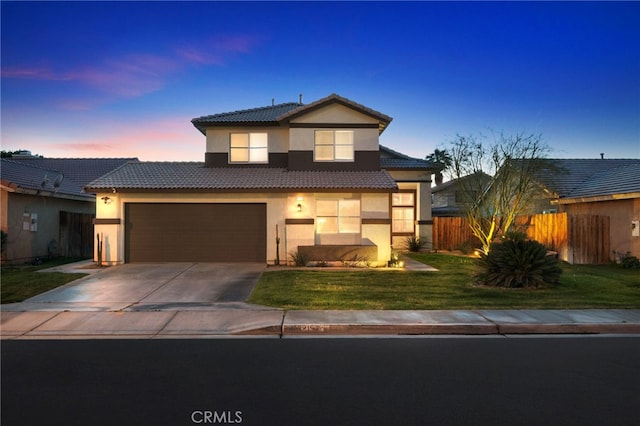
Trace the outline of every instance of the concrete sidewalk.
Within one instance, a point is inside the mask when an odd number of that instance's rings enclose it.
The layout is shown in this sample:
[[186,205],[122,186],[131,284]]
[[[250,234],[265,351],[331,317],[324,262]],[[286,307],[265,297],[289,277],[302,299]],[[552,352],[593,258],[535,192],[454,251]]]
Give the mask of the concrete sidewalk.
[[[186,275],[191,286],[202,273],[208,276],[222,273],[217,268],[213,273],[208,265],[163,265],[140,271],[135,265],[113,269],[92,267],[91,260],[49,269],[64,272],[87,272],[90,276],[20,303],[1,305],[1,339],[33,339],[74,338],[87,339],[110,338],[205,338],[210,337],[256,335],[279,337],[295,336],[370,335],[463,335],[627,333],[640,334],[640,310],[465,310],[442,311],[423,310],[415,311],[287,311],[238,301],[247,298],[240,294],[230,300],[210,294],[213,290],[207,286],[199,293],[192,291],[190,298],[178,297],[172,286],[183,286]],[[430,272],[436,269],[404,257],[407,270]],[[149,287],[142,298],[131,297],[131,288],[138,292],[144,286]],[[126,286],[112,276],[115,272],[126,274]],[[91,282],[107,281],[109,285],[92,287]],[[134,278],[140,282],[130,285]],[[237,282],[232,279],[232,286],[237,286]]]
[[277,337],[296,336],[368,335],[494,335],[517,334],[601,334],[624,333],[640,334],[640,310],[488,310],[466,311],[286,311],[247,306],[233,306],[197,307],[179,310],[131,311],[34,311],[3,310],[1,316],[1,339],[66,339],[137,338],[141,339],[174,338],[198,338],[257,335]]

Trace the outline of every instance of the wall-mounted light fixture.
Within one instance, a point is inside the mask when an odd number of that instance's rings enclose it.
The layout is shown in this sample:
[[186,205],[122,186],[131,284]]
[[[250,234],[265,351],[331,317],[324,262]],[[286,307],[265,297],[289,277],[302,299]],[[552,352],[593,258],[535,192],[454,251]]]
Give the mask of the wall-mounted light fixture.
[[111,200],[111,198],[107,196],[105,196],[101,198],[103,200],[104,204],[110,204]]
[[297,212],[301,212],[302,211],[302,207],[301,203],[298,203],[297,206]]

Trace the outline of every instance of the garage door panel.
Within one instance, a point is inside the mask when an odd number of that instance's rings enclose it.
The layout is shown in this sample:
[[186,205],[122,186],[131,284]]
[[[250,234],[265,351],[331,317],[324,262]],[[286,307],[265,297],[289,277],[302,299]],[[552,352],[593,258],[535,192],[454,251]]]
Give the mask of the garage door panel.
[[125,207],[126,224],[125,228],[126,262],[176,261],[197,262],[266,262],[266,204],[198,204],[176,203],[128,203]]

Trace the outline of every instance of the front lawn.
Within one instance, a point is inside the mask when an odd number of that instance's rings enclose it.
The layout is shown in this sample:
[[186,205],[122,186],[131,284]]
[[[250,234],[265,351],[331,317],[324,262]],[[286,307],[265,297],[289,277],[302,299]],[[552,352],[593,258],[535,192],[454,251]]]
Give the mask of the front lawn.
[[48,268],[67,263],[84,260],[80,258],[61,258],[45,262],[36,266],[3,266],[1,270],[0,293],[0,300],[1,304],[19,302],[87,275],[80,273],[42,272],[36,272],[42,269]]
[[413,254],[413,258],[439,269],[439,272],[418,272],[394,270],[287,270],[273,270],[265,272],[248,302],[292,310],[307,309],[384,309],[388,310],[487,309],[541,309],[640,308],[640,272],[613,265],[563,265],[563,274],[559,285],[553,288],[535,290],[523,289],[504,289],[472,286],[472,276],[475,270],[474,260],[470,258],[443,254]]

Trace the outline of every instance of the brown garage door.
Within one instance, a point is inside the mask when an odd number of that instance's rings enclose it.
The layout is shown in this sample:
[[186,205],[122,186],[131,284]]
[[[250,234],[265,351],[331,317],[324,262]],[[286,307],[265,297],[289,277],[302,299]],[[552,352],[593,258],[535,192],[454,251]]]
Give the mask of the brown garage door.
[[125,208],[125,262],[266,262],[266,204],[202,204],[180,203],[126,203]]

